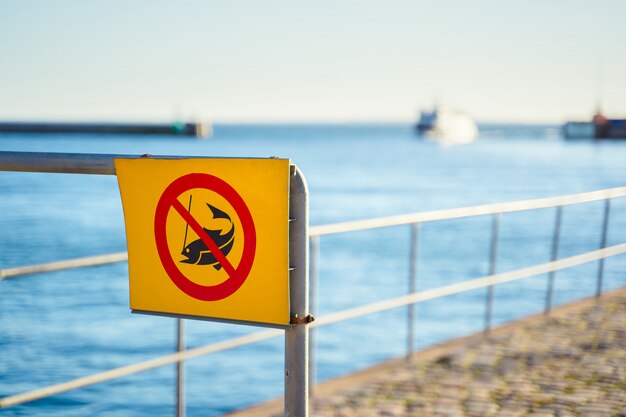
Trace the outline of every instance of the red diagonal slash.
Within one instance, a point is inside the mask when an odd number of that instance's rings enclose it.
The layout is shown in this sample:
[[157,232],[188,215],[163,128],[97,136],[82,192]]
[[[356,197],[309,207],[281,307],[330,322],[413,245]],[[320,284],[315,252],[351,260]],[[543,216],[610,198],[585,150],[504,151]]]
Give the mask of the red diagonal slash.
[[236,270],[221,251],[218,246],[209,235],[205,232],[203,228],[196,220],[178,200],[179,199],[173,199],[172,206],[183,218],[205,244],[229,276],[230,277],[234,276]]

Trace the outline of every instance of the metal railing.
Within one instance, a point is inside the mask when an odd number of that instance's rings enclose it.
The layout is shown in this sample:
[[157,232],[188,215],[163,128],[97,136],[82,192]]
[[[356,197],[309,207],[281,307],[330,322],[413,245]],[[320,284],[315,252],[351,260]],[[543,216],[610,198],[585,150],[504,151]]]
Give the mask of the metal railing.
[[[603,290],[604,258],[626,253],[626,242],[606,248],[611,199],[626,196],[626,186],[586,193],[547,198],[416,213],[311,227],[309,231],[310,245],[310,303],[314,313],[317,305],[316,298],[320,256],[320,238],[327,235],[406,225],[411,228],[410,243],[409,292],[405,295],[325,315],[318,318],[310,325],[315,328],[375,313],[407,306],[407,357],[411,358],[414,348],[414,331],[417,318],[414,306],[422,302],[486,287],[485,317],[484,330],[488,334],[492,325],[493,289],[495,285],[511,282],[542,274],[549,273],[544,313],[549,314],[552,307],[555,277],[554,273],[559,270],[599,260],[596,282],[596,297],[600,296]],[[493,216],[492,227],[489,275],[424,291],[417,291],[419,236],[420,225],[428,222],[448,220],[476,216]],[[182,323],[179,319],[177,331],[178,352],[23,393],[0,398],[0,408],[25,403],[67,391],[115,379],[167,365],[177,364],[177,415],[184,415],[184,374],[182,363],[189,359],[255,343],[282,335],[282,330],[267,330],[221,342],[185,350]],[[507,272],[496,273],[500,219],[502,214],[507,213],[555,207],[556,211],[550,262],[535,265]],[[115,175],[112,160],[117,157],[137,157],[125,155],[85,155],[0,152],[0,171],[63,172]],[[558,259],[563,207],[594,201],[605,201],[600,246],[597,250]],[[125,252],[111,255],[76,259],[34,266],[6,269],[0,272],[0,279],[13,278],[39,272],[126,261]],[[315,381],[315,349],[311,349],[310,369],[311,387]],[[309,343],[314,342],[314,335],[312,331]]]
[[[594,261],[599,261],[597,275],[595,296],[600,297],[603,288],[604,262],[605,257],[617,255],[626,252],[626,243],[606,248],[607,241],[611,199],[626,196],[626,186],[603,190],[555,197],[422,212],[311,227],[311,265],[317,265],[319,257],[319,242],[320,236],[406,225],[411,227],[410,243],[409,284],[409,291],[407,295],[332,314],[316,320],[314,327],[408,305],[407,318],[407,348],[406,355],[409,360],[414,350],[414,341],[416,316],[415,305],[425,301],[487,287],[483,333],[488,334],[492,328],[494,285],[548,273],[548,278],[544,314],[548,315],[552,308],[555,277],[555,271]],[[489,266],[489,271],[487,276],[430,290],[417,292],[417,277],[420,225],[424,223],[472,217],[478,216],[492,216]],[[556,208],[556,213],[550,262],[503,273],[496,274],[501,217],[505,213],[509,213],[549,208]],[[598,201],[604,201],[603,217],[600,244],[598,250],[558,260],[561,233],[563,209],[567,206]],[[317,306],[316,295],[319,278],[318,267],[311,268],[310,278],[311,291],[310,302],[312,306]],[[312,388],[315,384],[315,372],[313,368],[310,373]],[[315,367],[314,355],[310,359],[311,368]],[[315,337],[312,330],[311,341]]]

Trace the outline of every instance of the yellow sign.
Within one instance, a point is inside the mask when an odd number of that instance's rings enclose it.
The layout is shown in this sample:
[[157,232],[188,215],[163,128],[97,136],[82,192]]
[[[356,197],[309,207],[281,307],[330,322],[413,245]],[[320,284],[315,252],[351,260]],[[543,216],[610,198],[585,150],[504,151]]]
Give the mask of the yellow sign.
[[289,268],[288,249],[289,159],[115,159],[115,165],[123,204],[129,259],[130,305],[132,311],[183,317],[234,321],[283,326],[289,325]]

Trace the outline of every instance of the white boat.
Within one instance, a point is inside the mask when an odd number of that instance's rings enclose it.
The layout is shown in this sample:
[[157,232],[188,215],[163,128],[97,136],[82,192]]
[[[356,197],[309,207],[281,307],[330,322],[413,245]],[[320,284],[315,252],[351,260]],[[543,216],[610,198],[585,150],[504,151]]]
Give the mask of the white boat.
[[431,112],[425,111],[421,112],[420,119],[416,127],[418,131],[421,135],[445,144],[465,144],[473,142],[478,137],[478,129],[476,124],[472,118],[467,114],[459,111],[450,110],[441,105],[436,105]]

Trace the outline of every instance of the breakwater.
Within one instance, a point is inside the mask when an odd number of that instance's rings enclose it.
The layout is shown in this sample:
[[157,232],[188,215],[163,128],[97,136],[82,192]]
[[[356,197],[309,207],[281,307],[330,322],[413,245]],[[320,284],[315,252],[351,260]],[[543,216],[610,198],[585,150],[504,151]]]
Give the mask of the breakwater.
[[112,134],[135,135],[164,135],[206,137],[210,136],[211,130],[208,124],[199,122],[171,123],[129,123],[105,122],[0,122],[0,133],[63,134]]

